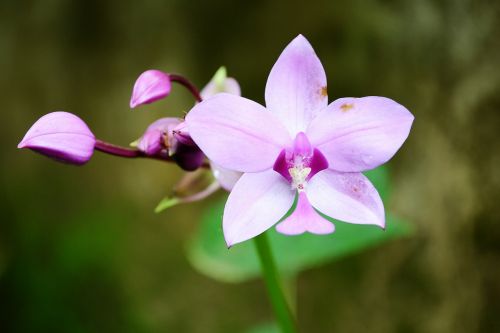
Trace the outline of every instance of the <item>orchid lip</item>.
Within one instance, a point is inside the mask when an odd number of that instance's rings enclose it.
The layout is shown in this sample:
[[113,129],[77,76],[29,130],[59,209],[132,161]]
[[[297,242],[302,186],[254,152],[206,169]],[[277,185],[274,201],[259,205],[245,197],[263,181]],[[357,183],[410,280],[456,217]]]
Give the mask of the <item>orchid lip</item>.
[[293,143],[293,147],[288,149],[283,149],[278,156],[274,164],[273,169],[284,177],[287,181],[291,183],[292,188],[301,192],[305,190],[307,185],[307,181],[316,174],[324,169],[328,168],[328,163],[321,151],[311,145],[305,133],[299,131]]

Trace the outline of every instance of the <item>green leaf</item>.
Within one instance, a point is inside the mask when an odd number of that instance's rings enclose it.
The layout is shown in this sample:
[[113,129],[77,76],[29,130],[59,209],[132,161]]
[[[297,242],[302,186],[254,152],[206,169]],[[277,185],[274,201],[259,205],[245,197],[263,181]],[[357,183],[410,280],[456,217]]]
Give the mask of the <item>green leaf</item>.
[[387,201],[390,193],[389,178],[389,173],[387,167],[383,166],[363,173],[367,176],[376,188],[384,202]]
[[[328,235],[321,235],[305,234],[297,236],[287,236],[277,233],[272,227],[268,232],[273,252],[276,258],[278,267],[283,274],[295,274],[302,271],[363,250],[369,247],[411,234],[412,230],[411,225],[387,213],[387,229],[383,230],[375,226],[349,224],[332,219],[336,227],[335,233]],[[206,211],[199,229],[188,246],[188,257],[192,265],[200,272],[217,280],[228,282],[240,282],[260,276],[260,265],[254,249],[254,245],[252,241],[245,242],[228,249],[225,244],[221,227],[221,219],[225,202],[224,198]],[[385,169],[371,171],[368,175],[384,197],[388,195],[387,176]]]

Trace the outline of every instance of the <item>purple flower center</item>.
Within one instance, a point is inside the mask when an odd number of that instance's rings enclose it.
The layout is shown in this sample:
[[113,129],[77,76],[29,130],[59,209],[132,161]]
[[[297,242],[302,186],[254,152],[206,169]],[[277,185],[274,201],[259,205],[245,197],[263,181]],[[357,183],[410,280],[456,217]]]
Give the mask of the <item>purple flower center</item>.
[[292,188],[301,192],[305,190],[308,180],[316,174],[324,169],[328,168],[328,163],[321,151],[313,147],[312,146],[305,133],[301,132],[296,135],[293,144],[293,146],[282,150],[276,160],[273,169],[279,173],[291,183]]

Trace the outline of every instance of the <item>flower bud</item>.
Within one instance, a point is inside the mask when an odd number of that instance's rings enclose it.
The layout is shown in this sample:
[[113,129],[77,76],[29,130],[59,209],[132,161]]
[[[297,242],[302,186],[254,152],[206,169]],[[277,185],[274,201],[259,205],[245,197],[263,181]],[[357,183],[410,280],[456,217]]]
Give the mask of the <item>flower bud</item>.
[[79,165],[86,163],[91,157],[93,153],[95,142],[95,137],[86,124],[78,117],[70,113],[61,111],[50,113],[42,117],[32,125],[18,146],[18,148],[27,148],[62,162]]
[[167,149],[170,156],[177,150],[177,141],[173,134],[173,129],[181,123],[183,119],[177,118],[169,117],[159,119],[149,125],[142,137],[138,141],[137,148],[148,155],[155,155],[163,149]]
[[179,144],[173,157],[177,164],[183,169],[187,171],[193,171],[197,169],[202,166],[204,162],[205,156],[198,146]]
[[149,130],[145,132],[137,144],[137,148],[142,151],[147,155],[154,155],[161,151],[163,139],[163,135],[162,131],[155,129]]
[[134,85],[132,96],[130,102],[130,107],[133,108],[144,104],[148,104],[168,96],[171,90],[171,81],[168,74],[157,70],[147,70],[139,76]]
[[215,74],[208,84],[203,88],[200,94],[203,99],[207,99],[215,94],[223,92],[241,96],[241,90],[239,85],[237,81],[233,78],[227,77],[227,72],[225,67],[220,67]]
[[207,197],[219,189],[221,187],[208,169],[198,169],[197,171],[185,173],[179,182],[175,186],[171,194],[163,199],[160,202],[155,209],[155,212],[158,213],[164,210],[179,204],[199,201]]
[[196,146],[195,142],[192,139],[188,131],[185,121],[183,121],[177,125],[173,130],[172,133],[174,138],[180,143],[186,145]]

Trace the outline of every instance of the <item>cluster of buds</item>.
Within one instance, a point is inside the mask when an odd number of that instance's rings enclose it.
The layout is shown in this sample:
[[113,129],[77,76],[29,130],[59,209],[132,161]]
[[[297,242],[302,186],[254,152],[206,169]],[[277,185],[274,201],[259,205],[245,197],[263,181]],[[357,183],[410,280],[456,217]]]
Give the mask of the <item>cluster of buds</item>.
[[[192,139],[183,118],[177,117],[160,118],[149,125],[141,137],[128,147],[112,144],[96,138],[85,122],[74,114],[62,111],[57,111],[45,115],[33,124],[19,144],[17,148],[27,148],[61,162],[76,165],[82,165],[88,162],[95,151],[126,158],[146,158],[175,163],[184,170],[188,171],[173,189],[171,194],[161,201],[155,211],[160,211],[179,203],[200,200],[221,188],[230,191],[242,174],[222,168],[209,161],[204,154]],[[227,77],[225,68],[221,67],[207,85],[200,91],[186,78],[176,74],[170,74],[157,70],[147,70],[139,76],[134,85],[130,103],[132,109],[161,100],[171,93],[173,81],[189,90],[197,103],[209,98],[218,93],[223,92],[237,95],[241,94],[239,85],[235,79]]]

